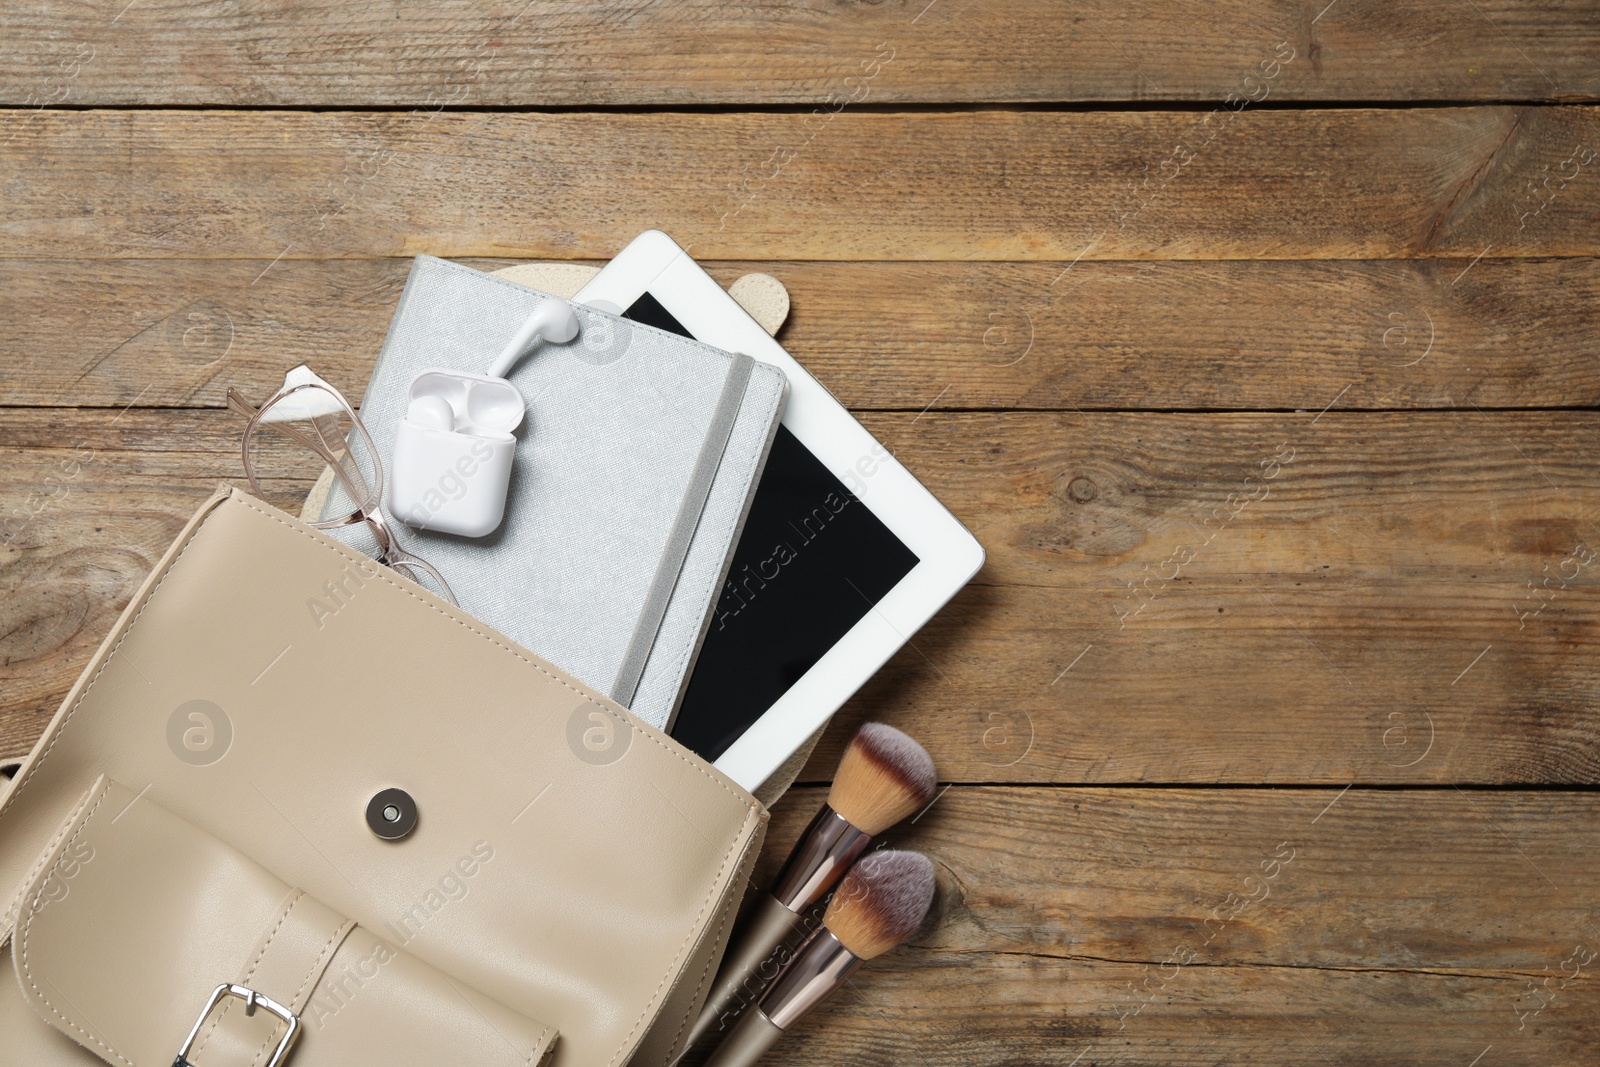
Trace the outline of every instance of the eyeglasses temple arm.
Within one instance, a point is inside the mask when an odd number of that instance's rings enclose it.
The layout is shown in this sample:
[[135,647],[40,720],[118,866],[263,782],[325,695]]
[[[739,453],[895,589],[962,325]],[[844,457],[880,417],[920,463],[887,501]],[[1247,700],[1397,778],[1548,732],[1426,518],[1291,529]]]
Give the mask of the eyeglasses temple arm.
[[[354,462],[346,445],[336,432],[330,433],[328,425],[335,421],[329,416],[321,416],[311,420],[317,431],[317,440],[304,434],[285,423],[275,422],[263,424],[302,446],[316,452],[333,468],[349,496],[354,500],[364,496],[361,479],[352,477],[349,465]],[[260,411],[231,388],[227,392],[227,400],[231,409],[248,419],[254,420]],[[330,438],[337,443],[337,449],[326,444]]]
[[347,494],[354,500],[360,498],[365,480],[358,468],[345,438],[337,432],[338,420],[330,415],[314,417],[311,421],[322,447],[315,449],[328,461],[343,485]]
[[[265,425],[303,446],[319,453],[331,465],[334,461],[317,442],[295,430],[289,425],[279,422],[272,422]],[[254,420],[260,410],[253,406],[234,390],[230,388],[227,393],[227,400],[230,408],[248,420]]]

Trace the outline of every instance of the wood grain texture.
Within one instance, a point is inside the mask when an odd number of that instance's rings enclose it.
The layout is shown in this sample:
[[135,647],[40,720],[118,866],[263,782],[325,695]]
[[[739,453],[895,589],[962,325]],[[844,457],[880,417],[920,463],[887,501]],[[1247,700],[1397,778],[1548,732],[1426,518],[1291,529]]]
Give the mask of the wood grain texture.
[[[943,733],[959,780],[1265,781],[1591,781],[1599,676],[1582,650],[1594,640],[1598,483],[1584,458],[1600,425],[1591,413],[1340,414],[1278,415],[1016,415],[878,416],[868,421],[884,442],[968,524],[989,554],[978,579],[864,690],[854,715],[890,713],[909,728]],[[825,775],[839,751],[824,744],[811,766]]]
[[[1600,416],[1581,412],[1324,414],[870,414],[866,424],[972,529],[989,553],[985,571],[847,706],[805,773],[810,780],[830,778],[844,732],[866,717],[885,718],[924,739],[950,782],[1593,783],[1598,780],[1600,591],[1600,481],[1590,459],[1600,445]],[[1,737],[23,744],[35,736],[139,582],[218,480],[237,476],[237,419],[221,411],[134,409],[8,409],[0,420],[0,451],[10,472],[0,498],[5,620],[0,627]],[[277,504],[294,506],[310,481],[282,485]]]
[[[752,269],[777,274],[795,300],[784,342],[982,541],[987,567],[836,716],[802,778],[825,783],[857,723],[885,719],[925,741],[947,789],[891,842],[927,851],[941,879],[933,918],[908,945],[869,966],[764,1062],[969,1067],[1257,1063],[1312,1067],[1590,1063],[1599,1033],[1600,582],[1600,362],[1600,66],[1600,7],[1590,0],[1195,0],[936,0],[398,3],[16,0],[0,16],[0,758],[30,745],[151,567],[218,480],[238,475],[237,420],[218,408],[228,385],[260,396],[301,359],[359,395],[415,252],[495,266],[533,257],[603,261],[649,225],[669,231],[724,284]],[[779,803],[756,875],[767,880],[825,793],[806,785]],[[296,504],[310,472],[272,486],[277,504]]]
[[[939,868],[940,890],[931,922],[906,945],[867,966],[772,1058],[781,1063],[1062,1064],[1183,1064],[1246,1062],[1305,1065],[1403,1063],[1464,1067],[1492,1044],[1494,1063],[1579,1063],[1600,1032],[1600,984],[1593,978],[1600,934],[1591,890],[1600,873],[1590,842],[1599,801],[1589,793],[1482,793],[1461,791],[1032,789],[955,787],[913,825],[891,832],[896,844],[925,850]],[[820,790],[795,790],[779,804],[757,881],[764,881],[823,798]]]
[[803,118],[765,114],[290,113],[41,111],[7,113],[11,140],[0,152],[0,223],[9,257],[332,258],[411,255],[606,259],[648,224],[667,230],[698,258],[848,260],[1378,259],[1429,256],[1587,256],[1599,253],[1600,111],[1589,107],[1473,107],[1399,110],[1066,113],[1024,112],[843,113],[809,130]]
[[[1321,408],[1347,385],[1340,409],[1560,407],[1600,404],[1600,369],[1592,341],[1600,322],[1600,260],[1499,258],[1477,261],[1080,262],[1052,287],[1067,264],[716,262],[704,264],[724,286],[752,270],[772,273],[787,285],[797,309],[780,340],[853,410],[970,408],[1177,410]],[[228,386],[263,397],[280,383],[283,369],[303,360],[359,396],[411,265],[409,260],[0,260],[0,346],[12,354],[0,364],[0,405],[221,406]],[[487,271],[512,261],[474,259],[467,262]]]
[[[0,100],[8,104],[314,106],[593,106],[786,104],[826,106],[836,100],[951,103],[1223,99],[1284,42],[1297,56],[1290,76],[1273,82],[1273,100],[1423,100],[1594,99],[1600,92],[1593,56],[1600,45],[1600,21],[1592,5],[1544,0],[1475,0],[1474,4],[1391,4],[1378,1],[1203,0],[1178,9],[1159,0],[990,4],[944,0],[718,4],[710,0],[620,7],[595,1],[361,5],[317,0],[252,7],[217,2],[170,5],[38,1],[7,4],[0,18]],[[882,48],[893,58],[870,79],[866,65]]]

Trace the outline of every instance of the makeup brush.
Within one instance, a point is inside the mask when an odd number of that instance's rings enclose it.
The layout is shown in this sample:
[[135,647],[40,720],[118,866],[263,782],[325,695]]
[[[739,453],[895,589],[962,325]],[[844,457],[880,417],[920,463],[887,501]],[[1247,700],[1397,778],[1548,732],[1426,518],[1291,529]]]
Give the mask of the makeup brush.
[[884,850],[864,857],[849,871],[826,911],[822,926],[797,951],[794,958],[762,1000],[745,1013],[703,1067],[750,1067],[787,1031],[853,974],[865,960],[878,956],[908,939],[922,923],[934,896],[935,882],[933,862],[918,852]]
[[706,1003],[683,1048],[690,1049],[714,1030],[724,1028],[774,978],[786,955],[773,953],[801,933],[807,912],[833,887],[878,834],[927,805],[935,796],[936,774],[932,759],[917,741],[896,728],[871,721],[859,728],[841,760],[827,800],[791,853],[770,892],[761,894],[733,937]]

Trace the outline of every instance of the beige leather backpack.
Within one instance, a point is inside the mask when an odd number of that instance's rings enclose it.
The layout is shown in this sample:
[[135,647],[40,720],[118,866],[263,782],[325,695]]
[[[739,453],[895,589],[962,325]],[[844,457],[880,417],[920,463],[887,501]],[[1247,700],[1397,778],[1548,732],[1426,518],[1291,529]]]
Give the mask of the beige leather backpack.
[[[198,511],[129,605],[0,799],[0,1064],[240,1065],[458,1062],[585,1067],[668,1063],[679,1049],[709,985],[765,829],[766,807],[711,766],[615,704],[426,591],[244,492],[224,486]],[[775,794],[790,780],[804,753],[771,786]],[[334,593],[337,611],[308,611]]]

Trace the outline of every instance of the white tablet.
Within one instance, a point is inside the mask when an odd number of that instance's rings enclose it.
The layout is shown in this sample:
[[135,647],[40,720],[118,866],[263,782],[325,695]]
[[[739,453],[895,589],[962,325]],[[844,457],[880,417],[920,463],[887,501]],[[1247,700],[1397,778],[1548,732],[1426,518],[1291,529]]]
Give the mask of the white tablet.
[[573,299],[776,365],[789,377],[789,400],[698,658],[669,733],[750,790],[764,781],[979,570],[985,555],[976,539],[796,361],[666,234],[651,230],[640,235]]

